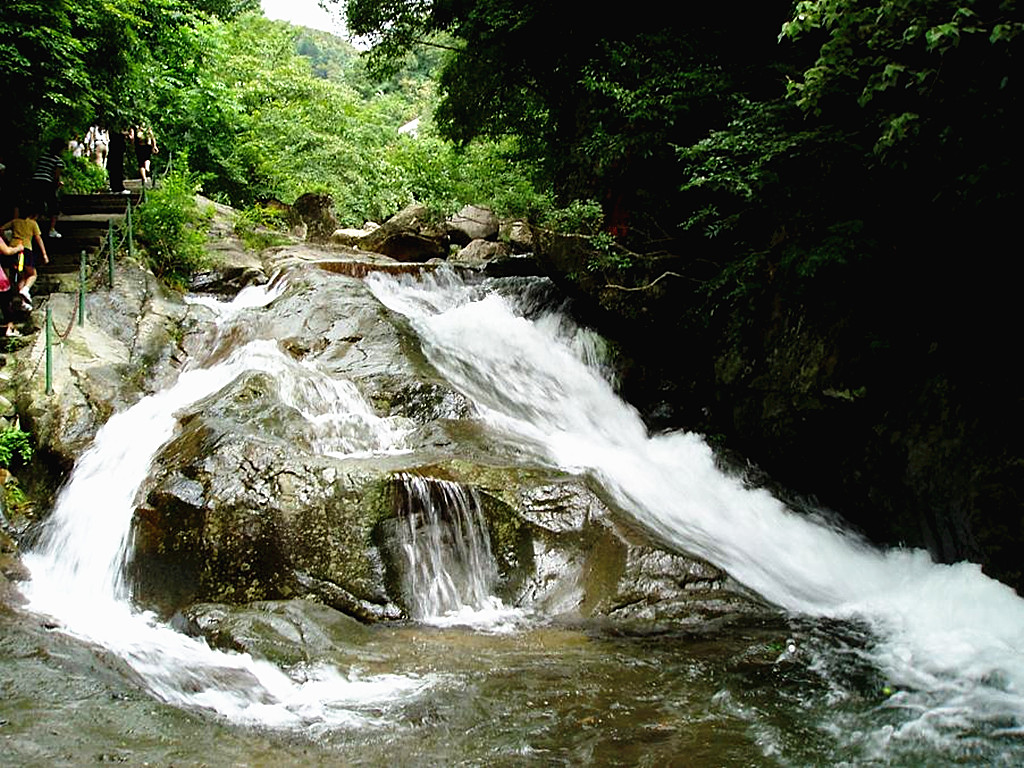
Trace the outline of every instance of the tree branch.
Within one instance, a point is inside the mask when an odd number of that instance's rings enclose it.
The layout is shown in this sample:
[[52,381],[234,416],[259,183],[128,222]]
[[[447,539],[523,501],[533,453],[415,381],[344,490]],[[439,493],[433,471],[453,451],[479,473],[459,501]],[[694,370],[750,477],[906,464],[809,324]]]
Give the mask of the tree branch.
[[666,271],[649,283],[645,285],[632,287],[623,286],[615,284],[605,284],[605,288],[613,289],[630,292],[647,290],[651,288],[665,277],[675,277],[688,280],[695,283],[699,283],[703,281],[671,271]]

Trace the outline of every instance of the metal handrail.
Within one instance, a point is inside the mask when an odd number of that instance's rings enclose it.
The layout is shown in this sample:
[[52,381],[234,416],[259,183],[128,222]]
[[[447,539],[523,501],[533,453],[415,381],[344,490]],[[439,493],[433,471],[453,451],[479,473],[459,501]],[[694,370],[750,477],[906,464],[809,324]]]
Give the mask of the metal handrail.
[[120,252],[122,247],[126,245],[129,257],[134,257],[134,245],[132,204],[129,198],[126,202],[125,223],[120,229],[120,239],[115,238],[113,221],[108,221],[108,229],[105,244],[96,252],[97,258],[89,271],[87,250],[81,250],[79,276],[78,305],[64,334],[57,332],[54,326],[50,305],[46,306],[45,333],[45,390],[47,395],[52,394],[52,354],[53,338],[55,334],[60,341],[67,340],[76,319],[79,327],[84,327],[86,315],[85,298],[88,286],[93,276],[98,273],[98,264],[105,251],[107,267],[107,287],[110,291],[114,285],[114,268],[115,254]]

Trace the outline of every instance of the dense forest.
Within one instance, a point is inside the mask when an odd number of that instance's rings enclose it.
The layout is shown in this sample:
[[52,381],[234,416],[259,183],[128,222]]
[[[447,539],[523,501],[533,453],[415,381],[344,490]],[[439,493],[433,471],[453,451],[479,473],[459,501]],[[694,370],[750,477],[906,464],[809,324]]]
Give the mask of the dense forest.
[[[261,18],[255,0],[65,0],[13,0],[4,4],[0,73],[10,105],[2,146],[9,174],[29,165],[49,137],[82,134],[92,123],[119,130],[142,121],[153,123],[164,153],[192,173],[207,195],[241,208],[310,191],[328,191],[346,224],[384,218],[414,198],[445,214],[470,201],[541,224],[540,257],[550,274],[622,348],[623,388],[655,428],[692,427],[759,464],[790,487],[838,510],[874,540],[927,546],[939,560],[975,559],[1019,590],[1024,584],[1019,555],[1024,544],[1022,414],[1012,343],[1020,253],[1011,228],[1020,204],[1022,10],[1013,0],[828,0],[760,3],[734,14],[706,4],[671,19],[651,3],[610,19],[581,4],[494,0],[348,0],[348,27],[371,46],[365,57],[344,41]],[[396,128],[418,116],[423,129],[414,142]]]
[[[456,208],[467,198],[488,199],[499,207],[535,210],[547,206],[544,194],[534,192],[521,168],[505,162],[508,149],[501,141],[478,142],[461,148],[433,136],[430,116],[435,90],[432,78],[439,56],[435,50],[413,51],[386,78],[373,77],[354,46],[332,35],[263,18],[257,1],[162,0],[158,2],[75,0],[56,7],[41,0],[17,0],[0,10],[0,20],[10,33],[0,45],[0,75],[10,102],[19,105],[4,122],[0,147],[9,189],[25,177],[51,138],[71,140],[85,135],[92,124],[116,132],[147,123],[153,127],[161,153],[154,159],[159,173],[171,165],[192,175],[206,196],[244,210],[269,201],[291,202],[305,191],[332,194],[340,221],[354,225],[385,218],[415,198],[441,211]],[[81,163],[66,174],[69,183],[101,188],[106,180]],[[411,142],[397,128],[420,117],[419,141]]]

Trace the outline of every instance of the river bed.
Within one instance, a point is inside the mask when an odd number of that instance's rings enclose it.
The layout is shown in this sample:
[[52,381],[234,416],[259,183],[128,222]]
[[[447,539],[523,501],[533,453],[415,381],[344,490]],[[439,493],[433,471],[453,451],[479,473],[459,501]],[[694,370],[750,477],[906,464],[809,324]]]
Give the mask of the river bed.
[[[371,675],[390,672],[433,681],[419,696],[362,712],[377,722],[323,732],[314,727],[280,730],[238,727],[210,714],[167,706],[142,691],[125,665],[107,652],[47,628],[36,616],[7,613],[0,617],[1,765],[72,766],[113,763],[158,766],[248,766],[252,768],[331,765],[602,766],[744,766],[869,764],[877,760],[896,765],[936,764],[936,745],[897,730],[905,719],[883,679],[849,655],[841,664],[823,662],[823,644],[837,658],[850,649],[838,631],[771,618],[730,622],[718,629],[686,634],[630,635],[599,624],[537,626],[503,634],[419,625],[373,627],[333,649],[326,660]],[[1006,744],[967,737],[941,759],[965,765],[1012,765],[1016,742],[1008,736]],[[842,731],[855,722],[865,731]]]
[[[174,386],[109,419],[61,494],[43,545],[24,559],[34,578],[23,586],[32,608],[0,609],[0,765],[304,766],[317,765],[607,766],[1014,765],[1024,764],[1024,602],[970,564],[937,567],[922,552],[876,550],[857,537],[791,510],[765,492],[723,473],[700,435],[653,435],[549,315],[529,317],[515,301],[485,287],[385,279],[370,282],[382,305],[409,318],[432,365],[477,407],[481,422],[532,460],[590,477],[635,521],[681,551],[703,558],[736,579],[762,607],[700,623],[626,623],[571,611],[533,612],[527,601],[508,607],[514,621],[471,620],[494,606],[468,605],[469,613],[367,626],[304,600],[205,609],[164,622],[133,607],[124,574],[134,502],[153,455],[174,433],[177,410],[218,391],[253,367],[279,378],[305,376],[271,338],[248,343],[214,365],[185,372]],[[342,448],[342,453],[390,450],[394,441],[370,410],[360,416],[373,445]],[[201,639],[196,615],[224,622],[213,650]],[[346,404],[346,391],[330,389],[330,404]]]

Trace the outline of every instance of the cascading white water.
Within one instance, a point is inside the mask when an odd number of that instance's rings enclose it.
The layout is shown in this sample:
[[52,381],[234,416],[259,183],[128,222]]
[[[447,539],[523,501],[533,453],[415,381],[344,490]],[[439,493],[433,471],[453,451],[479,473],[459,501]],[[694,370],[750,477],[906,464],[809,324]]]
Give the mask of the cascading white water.
[[412,614],[418,619],[439,616],[466,606],[479,606],[490,597],[497,575],[478,498],[475,491],[448,481],[406,475],[396,478],[405,490],[399,539],[406,566],[404,570],[405,592],[412,604]]
[[964,727],[1002,733],[1024,733],[1024,602],[1009,588],[984,576],[975,564],[937,565],[922,551],[880,551],[851,536],[791,511],[764,490],[753,490],[717,469],[710,447],[696,434],[649,435],[637,413],[615,395],[610,386],[571,351],[571,344],[553,331],[559,324],[527,321],[502,297],[427,278],[420,281],[373,276],[367,282],[383,304],[409,317],[421,337],[429,358],[452,383],[477,403],[484,420],[553,465],[593,475],[627,512],[682,550],[705,558],[776,605],[802,615],[866,620],[875,631],[878,643],[869,651],[874,662],[901,691],[897,704],[920,714],[901,729],[933,737]]
[[397,535],[403,561],[404,592],[413,617],[425,623],[443,626],[461,625],[494,631],[503,631],[513,628],[522,615],[520,611],[508,608],[493,593],[498,575],[479,498],[475,490],[452,482],[409,475],[396,478],[401,490],[400,527]]
[[[241,654],[212,651],[205,642],[182,635],[131,606],[123,573],[136,497],[156,452],[173,436],[179,411],[226,386],[246,371],[268,373],[281,387],[283,399],[306,416],[312,444],[319,435],[330,450],[360,453],[391,450],[398,434],[370,411],[358,393],[291,359],[271,341],[250,341],[215,366],[183,372],[175,385],[110,418],[76,466],[61,493],[38,548],[24,557],[32,575],[24,590],[31,610],[54,617],[66,632],[107,647],[127,661],[157,697],[179,706],[208,708],[237,722],[276,726],[332,727],[374,720],[364,709],[406,698],[430,685],[429,679],[391,675],[352,679],[330,666],[312,665],[286,673],[272,664]],[[261,306],[274,298],[276,287],[263,296],[246,296],[247,306]],[[232,318],[242,308],[232,304],[222,315]]]

